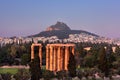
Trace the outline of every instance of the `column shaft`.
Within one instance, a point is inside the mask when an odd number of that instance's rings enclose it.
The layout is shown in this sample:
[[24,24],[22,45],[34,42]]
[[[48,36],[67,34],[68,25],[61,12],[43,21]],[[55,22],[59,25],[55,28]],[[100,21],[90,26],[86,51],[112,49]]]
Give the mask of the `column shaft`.
[[52,72],[53,68],[53,59],[52,61],[53,57],[53,48],[54,47],[50,46],[50,69]]
[[31,59],[34,59],[34,46],[31,46]]
[[73,46],[72,49],[72,53],[74,56],[74,51],[75,51]]
[[48,61],[49,56],[48,55],[48,46],[46,46],[46,70],[50,69],[48,67],[49,62]]
[[56,47],[54,45],[54,55],[53,53],[54,57],[54,61],[53,66],[53,70],[56,71]]
[[50,70],[50,45],[48,48],[48,70]]
[[65,67],[64,65],[65,68],[63,69],[68,70],[67,65],[68,67],[68,61],[69,55],[68,57],[69,51],[68,52],[69,48],[70,47],[65,47]]
[[43,47],[39,46],[39,52],[40,62],[40,66],[42,66],[42,48]]
[[60,59],[60,70],[63,70],[63,47],[61,47]]
[[57,71],[60,71],[60,64],[61,66],[60,61],[60,47],[58,47],[58,50],[57,55],[58,53],[57,57],[58,55],[57,64]]

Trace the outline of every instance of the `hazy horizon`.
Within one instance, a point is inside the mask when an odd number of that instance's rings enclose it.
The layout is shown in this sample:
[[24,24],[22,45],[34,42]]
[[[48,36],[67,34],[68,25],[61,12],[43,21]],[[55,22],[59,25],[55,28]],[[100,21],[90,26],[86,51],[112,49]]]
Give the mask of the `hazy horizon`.
[[119,6],[120,1],[118,0],[85,0],[58,0],[34,0],[36,1],[30,0],[1,0],[0,3],[0,36],[3,37],[22,36],[26,36],[39,33],[39,32],[43,31],[48,27],[51,25],[55,24],[58,20],[59,21],[66,23],[71,29],[76,30],[84,30],[89,32],[94,33],[101,36],[113,38],[120,38],[120,21],[120,4]]

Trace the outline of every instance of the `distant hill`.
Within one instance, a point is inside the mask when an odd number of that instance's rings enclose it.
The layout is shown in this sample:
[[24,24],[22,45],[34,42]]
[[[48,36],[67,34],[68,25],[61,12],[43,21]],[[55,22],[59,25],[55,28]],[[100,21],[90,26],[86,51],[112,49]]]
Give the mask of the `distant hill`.
[[46,31],[47,31],[60,30],[71,30],[65,23],[61,22],[57,22],[56,24],[51,26],[46,29]]
[[94,36],[98,37],[99,36],[92,33],[86,31],[78,30],[62,30],[56,31],[58,30],[54,30],[52,31],[45,31],[38,33],[40,34],[33,35],[30,37],[45,37],[56,36],[60,39],[68,38],[69,36],[69,34],[77,34],[84,33]]
[[66,24],[61,22],[57,22],[56,24],[51,26],[46,29],[46,31],[43,31],[37,34],[30,36],[28,37],[45,37],[56,36],[60,39],[69,38],[69,35],[72,34],[78,34],[83,33],[94,36],[98,37],[98,35],[85,31],[81,30],[71,30]]

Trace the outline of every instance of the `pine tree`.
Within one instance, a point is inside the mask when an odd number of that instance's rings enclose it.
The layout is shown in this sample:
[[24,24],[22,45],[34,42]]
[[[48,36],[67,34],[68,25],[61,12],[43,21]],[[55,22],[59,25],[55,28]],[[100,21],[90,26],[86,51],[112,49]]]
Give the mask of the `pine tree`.
[[68,67],[69,75],[69,76],[74,77],[76,76],[76,63],[74,55],[73,56],[72,52],[70,52],[69,59]]

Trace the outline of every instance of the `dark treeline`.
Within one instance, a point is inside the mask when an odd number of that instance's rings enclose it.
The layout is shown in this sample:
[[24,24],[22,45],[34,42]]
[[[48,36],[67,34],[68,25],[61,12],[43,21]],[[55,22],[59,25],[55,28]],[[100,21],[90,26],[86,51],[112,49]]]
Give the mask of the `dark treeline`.
[[[97,70],[97,72],[105,74],[103,75],[105,76],[109,76],[115,73],[118,74],[120,74],[120,50],[119,46],[111,44],[103,43],[95,43],[97,44],[89,43],[76,43],[75,51],[75,55],[74,56],[70,56],[70,60],[68,66],[69,74],[72,78],[72,74],[76,74],[73,76],[77,76],[76,75],[80,78],[82,77],[80,76],[88,76],[92,73],[94,74]],[[21,45],[13,44],[7,44],[6,46],[0,47],[0,65],[27,65],[29,64],[31,71],[35,72],[34,71],[34,69],[37,69],[34,65],[38,66],[37,65],[33,59],[33,63],[31,63],[30,55],[31,53],[31,44],[33,43],[30,43],[26,44],[19,44]],[[46,46],[48,43],[47,41],[46,43],[38,42],[41,43],[43,47],[42,48],[42,62],[43,60],[42,64],[45,65],[46,63]],[[40,69],[41,71],[42,76],[44,76],[44,78],[53,77],[54,75],[54,73],[46,70],[46,71]],[[65,71],[61,71],[57,73],[56,73],[59,79],[59,76],[64,77],[62,76],[67,76]],[[79,70],[84,69],[88,69],[92,70],[90,69],[95,70],[95,71],[87,73],[84,73]],[[92,48],[88,51],[83,48],[90,47]],[[38,50],[36,46],[35,49],[35,53],[38,53]],[[112,47],[116,47],[116,48],[115,52],[113,52]],[[39,68],[38,69],[39,71]],[[76,71],[78,72],[75,72]],[[73,72],[75,73],[72,73]]]
[[[18,64],[27,65],[29,63],[30,59],[31,49],[31,44],[33,43],[28,43],[24,44],[19,44],[21,45],[13,44],[7,44],[6,46],[0,47],[0,65],[20,65]],[[76,52],[76,56],[78,52],[83,53],[81,52],[80,51],[82,46],[83,48],[87,47],[91,47],[91,50],[89,52],[85,52],[86,54],[91,52],[92,54],[92,50],[96,49],[94,50],[98,49],[97,52],[101,46],[104,47],[110,46],[110,47],[114,46],[118,47],[117,46],[112,44],[112,45],[105,43],[97,43],[95,44],[91,43],[87,42],[89,43],[76,43],[76,49],[75,47],[76,51],[75,54]],[[45,65],[45,57],[46,59],[45,55],[46,57],[45,51],[46,53],[46,47],[45,47],[48,43],[49,42],[43,43],[39,41],[39,43],[42,43],[43,47],[42,46],[42,51],[43,57],[42,55],[43,59],[43,63],[41,64]]]

